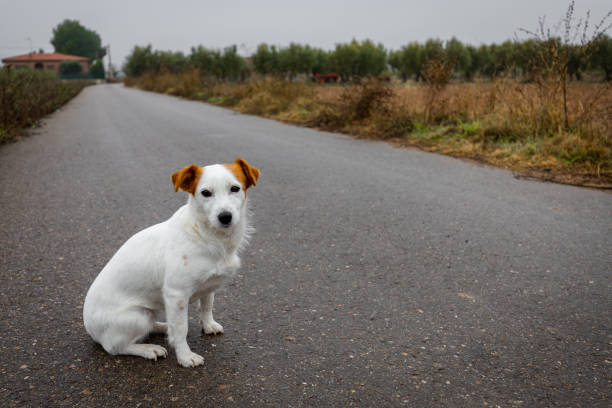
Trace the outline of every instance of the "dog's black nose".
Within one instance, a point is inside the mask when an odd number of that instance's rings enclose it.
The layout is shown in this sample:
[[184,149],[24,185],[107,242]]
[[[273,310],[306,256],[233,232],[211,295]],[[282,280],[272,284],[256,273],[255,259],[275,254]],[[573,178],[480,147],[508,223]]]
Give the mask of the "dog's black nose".
[[227,211],[222,211],[218,216],[218,218],[221,224],[226,226],[230,224],[232,220],[232,215],[231,213]]

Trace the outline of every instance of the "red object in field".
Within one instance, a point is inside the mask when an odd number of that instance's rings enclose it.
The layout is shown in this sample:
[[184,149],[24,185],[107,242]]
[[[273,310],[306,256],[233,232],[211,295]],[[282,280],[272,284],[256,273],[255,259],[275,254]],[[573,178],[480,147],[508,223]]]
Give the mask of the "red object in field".
[[316,82],[321,83],[328,83],[337,82],[340,80],[340,76],[336,73],[332,72],[333,73],[322,74],[316,73],[315,76]]

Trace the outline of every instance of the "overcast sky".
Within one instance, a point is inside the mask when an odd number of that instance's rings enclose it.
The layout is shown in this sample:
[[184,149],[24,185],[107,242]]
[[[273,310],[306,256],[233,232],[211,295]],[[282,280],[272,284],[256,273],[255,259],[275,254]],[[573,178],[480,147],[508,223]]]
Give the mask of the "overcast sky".
[[[279,0],[230,1],[216,0],[147,0],[0,0],[0,58],[24,54],[42,48],[47,52],[54,52],[50,41],[53,28],[64,19],[74,19],[100,35],[104,44],[110,44],[113,63],[119,67],[134,46],[152,44],[155,49],[189,52],[191,46],[200,44],[212,48],[221,48],[234,44],[238,45],[241,55],[250,55],[261,42],[283,46],[296,42],[331,50],[336,43],[367,39],[384,44],[387,49],[397,49],[411,41],[422,41],[434,37],[446,40],[454,36],[467,43],[476,44],[498,42],[514,38],[521,27],[535,30],[540,16],[546,16],[550,26],[562,19],[570,0],[387,0],[363,1],[305,0],[301,1]],[[591,9],[591,27],[599,22],[612,7],[611,0],[576,0],[575,17],[583,17]]]

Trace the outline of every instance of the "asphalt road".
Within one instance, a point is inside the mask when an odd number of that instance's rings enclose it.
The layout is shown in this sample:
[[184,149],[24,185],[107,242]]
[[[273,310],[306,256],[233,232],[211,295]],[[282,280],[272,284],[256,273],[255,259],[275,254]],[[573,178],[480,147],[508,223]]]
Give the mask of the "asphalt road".
[[[612,194],[587,189],[515,179],[511,173],[445,157],[283,124],[195,102],[125,88],[120,85],[101,85],[85,89],[74,101],[45,120],[44,126],[30,137],[0,148],[0,400],[3,406],[276,406],[280,407],[323,406],[608,407],[611,402],[611,348]],[[257,231],[242,258],[243,266],[235,280],[216,297],[215,317],[225,328],[224,336],[202,336],[192,308],[188,341],[193,351],[205,356],[205,366],[192,369],[178,367],[173,351],[167,359],[155,362],[133,357],[108,355],[86,335],[82,322],[82,303],[89,284],[120,245],[138,230],[168,218],[185,200],[183,193],[174,194],[169,176],[185,165],[230,162],[239,155],[263,171],[259,184],[248,193]],[[164,336],[154,335],[151,342],[167,345]]]

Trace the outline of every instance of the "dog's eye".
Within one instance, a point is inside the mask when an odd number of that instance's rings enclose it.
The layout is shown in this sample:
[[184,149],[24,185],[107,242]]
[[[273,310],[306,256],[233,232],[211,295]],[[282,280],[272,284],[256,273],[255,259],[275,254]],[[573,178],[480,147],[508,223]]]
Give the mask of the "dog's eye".
[[231,187],[230,191],[234,193],[238,192],[239,190],[240,192],[240,187],[234,185],[234,186]]
[[211,197],[212,195],[212,193],[208,190],[204,190],[200,193],[205,197]]

